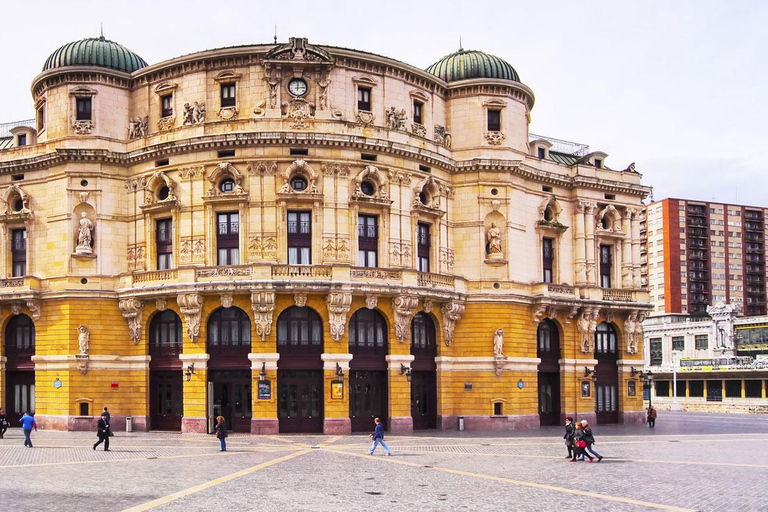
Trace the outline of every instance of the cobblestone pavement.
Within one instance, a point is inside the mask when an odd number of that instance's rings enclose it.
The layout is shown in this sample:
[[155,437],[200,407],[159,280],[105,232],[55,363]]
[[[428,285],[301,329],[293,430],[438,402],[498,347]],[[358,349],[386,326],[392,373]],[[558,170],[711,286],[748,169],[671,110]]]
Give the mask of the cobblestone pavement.
[[595,426],[596,448],[605,458],[601,463],[567,463],[559,426],[517,433],[433,432],[386,437],[394,456],[386,457],[380,447],[374,456],[366,455],[370,441],[365,435],[337,436],[268,436],[230,435],[226,454],[218,451],[218,441],[211,436],[162,433],[115,433],[109,452],[93,451],[94,433],[39,432],[33,435],[34,449],[24,448],[21,430],[10,430],[0,444],[0,502],[19,510],[78,511],[105,507],[110,510],[211,510],[221,506],[243,510],[357,510],[367,508],[398,510],[606,510],[645,510],[768,511],[768,418],[759,416],[661,413],[654,430],[642,425]]

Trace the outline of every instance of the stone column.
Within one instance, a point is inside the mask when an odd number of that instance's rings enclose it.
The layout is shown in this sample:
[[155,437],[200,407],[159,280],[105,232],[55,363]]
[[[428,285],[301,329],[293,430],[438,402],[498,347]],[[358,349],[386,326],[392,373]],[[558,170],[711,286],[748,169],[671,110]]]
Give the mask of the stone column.
[[584,215],[585,209],[585,203],[579,201],[576,206],[576,211],[575,252],[575,285],[583,285],[587,283],[585,245],[585,219]]
[[[248,357],[251,362],[252,380],[254,389],[252,389],[252,407],[251,434],[271,435],[279,433],[279,421],[277,417],[277,362],[280,357],[280,353],[249,353]],[[271,398],[259,398],[259,384],[261,380],[260,374],[263,369],[266,373],[265,380],[269,380]]]
[[[323,384],[325,397],[323,430],[323,434],[351,434],[351,421],[349,417],[349,364],[354,355],[346,353],[324,353],[320,355],[323,362],[324,378]],[[341,399],[333,395],[332,382],[340,380],[337,374],[337,363],[344,375],[343,389]]]
[[632,256],[632,262],[633,288],[637,289],[641,288],[641,247],[642,241],[640,233],[640,223],[641,211],[633,208],[629,210],[631,217],[631,234]]
[[624,234],[624,238],[622,241],[622,264],[621,272],[622,278],[621,287],[625,289],[633,288],[633,268],[631,230],[630,212],[626,211],[622,219],[622,230]]
[[178,356],[182,364],[182,374],[186,373],[188,367],[194,364],[194,373],[188,382],[183,375],[183,404],[182,433],[207,433],[209,421],[207,407],[208,403],[207,390],[207,363],[210,355],[206,353],[184,353]]
[[[411,415],[411,386],[407,379],[407,375],[401,375],[401,363],[409,368],[415,357],[409,354],[391,354],[386,356],[386,360],[388,364],[389,384],[389,389],[388,432],[392,434],[409,434],[413,432],[413,419]],[[390,350],[402,348],[394,344],[390,343]]]
[[589,202],[585,204],[585,236],[586,258],[586,266],[587,284],[595,285],[597,283],[596,276],[596,264],[595,253],[596,253],[594,232],[595,230],[595,214],[597,207],[596,203]]

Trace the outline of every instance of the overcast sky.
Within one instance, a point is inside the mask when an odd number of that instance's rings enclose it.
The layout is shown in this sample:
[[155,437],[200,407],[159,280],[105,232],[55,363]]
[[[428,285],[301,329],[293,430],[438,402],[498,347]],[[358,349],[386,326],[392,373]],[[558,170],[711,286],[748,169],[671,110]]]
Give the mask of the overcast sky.
[[102,22],[105,36],[133,50],[151,64],[188,53],[216,47],[271,42],[275,23],[280,43],[292,36],[308,37],[310,42],[359,49],[398,59],[421,68],[458,49],[460,35],[465,49],[483,50],[508,60],[536,95],[531,132],[582,143],[609,154],[606,165],[621,170],[634,161],[646,184],[654,187],[654,198],[677,197],[768,206],[766,164],[760,156],[768,134],[768,68],[765,53],[768,48],[768,1],[664,1],[524,1],[485,2],[469,1],[420,2],[302,1],[116,1],[39,0],[35,2],[4,2],[0,28],[3,50],[0,56],[0,123],[33,117],[30,85],[49,54],[66,42],[97,35]]

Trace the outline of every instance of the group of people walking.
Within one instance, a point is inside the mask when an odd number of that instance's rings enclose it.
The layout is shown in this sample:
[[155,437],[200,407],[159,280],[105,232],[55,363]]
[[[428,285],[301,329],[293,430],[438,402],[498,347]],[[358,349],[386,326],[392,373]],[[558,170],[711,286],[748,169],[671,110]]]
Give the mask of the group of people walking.
[[599,463],[604,457],[595,451],[594,452],[593,446],[596,440],[588,423],[585,419],[574,424],[572,417],[567,417],[565,425],[565,435],[563,436],[568,452],[567,458],[571,462],[582,461],[588,458],[591,464],[596,457]]

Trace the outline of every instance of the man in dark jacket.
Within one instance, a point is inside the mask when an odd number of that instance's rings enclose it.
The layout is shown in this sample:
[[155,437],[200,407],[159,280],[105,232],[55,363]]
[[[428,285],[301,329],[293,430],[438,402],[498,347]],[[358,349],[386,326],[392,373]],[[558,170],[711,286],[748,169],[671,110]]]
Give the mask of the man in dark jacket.
[[375,418],[375,428],[374,432],[370,435],[373,440],[373,443],[369,451],[369,455],[373,455],[374,452],[378,444],[381,444],[385,450],[388,456],[391,456],[391,452],[388,446],[384,441],[384,430],[379,418]]
[[103,451],[109,451],[109,425],[106,418],[108,413],[106,411],[102,413],[101,417],[98,422],[97,429],[97,433],[99,441],[93,445],[93,449],[96,450],[96,447],[103,442],[105,447]]
[[597,457],[599,463],[603,458],[598,452],[594,451],[592,447],[595,442],[593,434],[586,420],[582,421],[583,438],[586,443],[585,454],[590,453]]
[[114,435],[111,430],[111,415],[108,411],[107,407],[105,406],[102,414],[106,414],[106,420],[108,427],[109,435],[110,437],[114,436]]
[[568,456],[565,458],[573,458],[573,445],[574,435],[575,429],[573,425],[573,417],[566,417],[565,430],[565,434],[563,438],[567,447],[568,452]]
[[0,439],[4,439],[4,434],[8,428],[8,424],[6,415],[3,409],[1,407],[0,410]]

